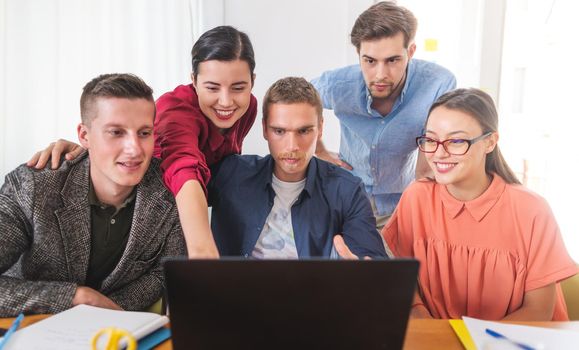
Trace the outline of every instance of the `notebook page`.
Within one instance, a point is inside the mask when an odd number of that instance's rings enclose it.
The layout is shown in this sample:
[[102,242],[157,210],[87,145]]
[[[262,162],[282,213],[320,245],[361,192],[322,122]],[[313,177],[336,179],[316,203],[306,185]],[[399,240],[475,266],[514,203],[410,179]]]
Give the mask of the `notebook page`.
[[537,349],[575,349],[579,343],[579,332],[571,330],[538,327],[510,324],[499,322],[486,321],[468,317],[462,317],[465,323],[471,336],[475,343],[478,349],[484,349],[486,344],[496,340],[484,332],[487,328],[502,334],[512,340],[523,343]]
[[56,350],[90,349],[92,337],[102,328],[111,327],[121,328],[129,331],[137,340],[168,323],[169,318],[153,313],[111,310],[85,305],[79,305],[70,309],[33,324],[14,333],[10,340],[6,345],[5,350],[31,349]]

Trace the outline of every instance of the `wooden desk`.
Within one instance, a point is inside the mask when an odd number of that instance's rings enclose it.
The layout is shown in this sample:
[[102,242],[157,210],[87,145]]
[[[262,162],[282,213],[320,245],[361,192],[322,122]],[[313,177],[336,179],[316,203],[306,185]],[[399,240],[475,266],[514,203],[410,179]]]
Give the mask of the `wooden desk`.
[[[462,346],[447,320],[410,320],[405,341],[404,350],[420,350],[422,349],[435,350],[439,349],[444,350],[462,350]],[[565,329],[579,330],[579,321],[573,322],[531,322],[519,323],[526,325]],[[48,317],[48,315],[35,315],[33,316],[26,316],[21,325],[26,326]],[[0,320],[0,327],[4,328],[8,328],[14,318],[5,318]],[[171,342],[167,340],[155,349],[162,350],[172,350]]]

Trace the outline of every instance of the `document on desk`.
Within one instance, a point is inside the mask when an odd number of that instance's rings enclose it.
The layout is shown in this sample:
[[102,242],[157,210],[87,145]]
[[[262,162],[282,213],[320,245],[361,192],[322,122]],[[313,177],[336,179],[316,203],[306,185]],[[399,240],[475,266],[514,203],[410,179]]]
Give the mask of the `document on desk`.
[[476,345],[477,349],[485,349],[485,345],[492,344],[497,339],[489,335],[488,328],[493,333],[497,333],[509,339],[510,342],[523,344],[535,349],[570,349],[575,348],[579,342],[579,331],[575,331],[566,329],[558,329],[539,327],[510,324],[499,322],[485,321],[468,317],[462,317],[473,340]]
[[17,331],[12,337],[4,350],[30,349],[57,350],[90,349],[92,337],[100,330],[107,327],[115,327],[127,330],[138,340],[168,323],[169,319],[165,316],[147,312],[117,311],[85,305],[79,305]]

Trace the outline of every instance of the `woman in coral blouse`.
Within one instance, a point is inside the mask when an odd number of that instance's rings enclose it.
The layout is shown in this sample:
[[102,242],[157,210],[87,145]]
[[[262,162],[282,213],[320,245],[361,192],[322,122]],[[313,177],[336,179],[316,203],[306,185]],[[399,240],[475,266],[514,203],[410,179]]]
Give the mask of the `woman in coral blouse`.
[[423,136],[417,137],[417,144],[434,173],[434,179],[423,179],[415,182],[404,191],[395,213],[381,232],[395,256],[417,258],[421,263],[419,278],[419,290],[411,313],[416,317],[457,318],[467,316],[492,320],[568,320],[567,313],[559,282],[577,273],[578,269],[566,250],[552,212],[544,199],[521,185],[501,155],[498,145],[498,115],[492,100],[486,93],[476,89],[458,89],[442,95],[430,109]]
[[[163,181],[175,196],[181,222],[190,258],[215,257],[219,255],[210,229],[206,196],[206,187],[210,179],[210,166],[229,154],[240,153],[243,140],[253,125],[257,114],[257,100],[251,93],[255,77],[254,71],[255,63],[253,47],[247,35],[230,26],[220,26],[205,32],[195,43],[192,49],[192,84],[179,86],[174,90],[163,95],[156,102],[157,113],[154,126],[155,144],[154,156],[162,158]],[[37,153],[27,164],[41,169],[51,156],[53,168],[57,167],[61,154],[67,152],[65,156],[69,160],[74,158],[84,150],[78,145],[64,140],[60,140],[43,151]]]

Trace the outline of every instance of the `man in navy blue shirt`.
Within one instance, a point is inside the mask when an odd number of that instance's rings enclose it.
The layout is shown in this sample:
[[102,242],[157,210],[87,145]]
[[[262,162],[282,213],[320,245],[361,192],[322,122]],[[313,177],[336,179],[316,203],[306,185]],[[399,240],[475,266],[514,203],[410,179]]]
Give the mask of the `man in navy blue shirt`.
[[231,155],[212,169],[212,179],[209,185],[209,203],[212,207],[211,228],[221,256],[242,256],[263,259],[286,259],[310,257],[386,257],[383,243],[375,228],[375,219],[362,181],[342,168],[313,157],[317,141],[321,138],[323,125],[321,100],[314,87],[304,79],[291,77],[279,80],[267,91],[263,104],[263,136],[267,141],[271,155],[264,157],[245,155]]

